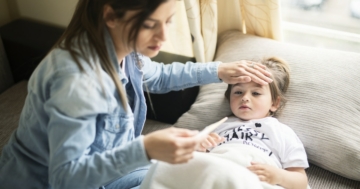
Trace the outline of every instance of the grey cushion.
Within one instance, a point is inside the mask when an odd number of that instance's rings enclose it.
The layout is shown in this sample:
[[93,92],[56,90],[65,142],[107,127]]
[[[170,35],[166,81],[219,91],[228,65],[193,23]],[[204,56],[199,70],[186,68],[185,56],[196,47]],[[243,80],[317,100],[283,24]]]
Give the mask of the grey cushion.
[[310,164],[310,168],[306,169],[306,173],[307,173],[309,185],[310,185],[312,189],[359,189],[360,187],[360,182],[356,181],[343,177],[312,164]]
[[20,116],[25,100],[27,93],[27,81],[22,81],[13,86],[1,94],[0,95],[0,151],[1,151],[3,147],[7,142],[10,137],[11,133],[17,128]]
[[[215,60],[229,62],[244,59],[257,60],[267,56],[278,56],[288,61],[291,68],[291,82],[288,94],[288,101],[279,120],[293,128],[303,142],[307,152],[309,161],[315,165],[348,178],[360,181],[360,83],[360,54],[354,53],[305,47],[287,44],[264,38],[243,34],[237,31],[228,31],[220,36]],[[230,110],[228,103],[224,98],[225,84],[210,84],[200,88],[199,96],[188,112],[179,119],[175,126],[200,129],[207,125],[216,121],[229,114]]]
[[174,126],[179,127],[191,129],[201,130],[205,127],[223,118],[223,117],[231,115],[231,111],[228,100],[224,98],[224,93],[227,87],[227,83],[217,83],[205,85],[200,87],[200,90],[195,102],[191,106],[190,110],[182,115],[175,124]]

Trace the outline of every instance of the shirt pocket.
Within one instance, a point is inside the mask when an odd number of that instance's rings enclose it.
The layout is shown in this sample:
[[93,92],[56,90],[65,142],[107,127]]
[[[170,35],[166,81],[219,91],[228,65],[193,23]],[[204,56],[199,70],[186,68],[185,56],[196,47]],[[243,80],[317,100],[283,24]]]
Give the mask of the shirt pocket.
[[104,130],[110,133],[123,136],[124,135],[131,134],[134,128],[133,125],[134,124],[133,122],[134,120],[132,112],[131,114],[118,114],[107,116],[104,122]]
[[126,144],[128,142],[134,139],[134,119],[132,113],[127,113],[116,111],[112,114],[105,114],[99,115],[97,119],[95,140],[93,144],[93,151],[100,151],[113,149],[115,147]]

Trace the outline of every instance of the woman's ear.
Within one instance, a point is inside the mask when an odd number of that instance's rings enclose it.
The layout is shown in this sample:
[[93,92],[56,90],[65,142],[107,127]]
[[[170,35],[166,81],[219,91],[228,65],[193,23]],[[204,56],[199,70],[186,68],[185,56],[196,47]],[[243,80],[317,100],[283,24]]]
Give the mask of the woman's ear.
[[107,27],[111,28],[115,28],[117,24],[117,17],[115,16],[115,12],[111,6],[107,4],[107,5],[104,6],[103,11],[103,18]]
[[282,99],[278,96],[275,102],[273,102],[272,107],[271,105],[270,111],[275,112],[280,106],[280,101]]

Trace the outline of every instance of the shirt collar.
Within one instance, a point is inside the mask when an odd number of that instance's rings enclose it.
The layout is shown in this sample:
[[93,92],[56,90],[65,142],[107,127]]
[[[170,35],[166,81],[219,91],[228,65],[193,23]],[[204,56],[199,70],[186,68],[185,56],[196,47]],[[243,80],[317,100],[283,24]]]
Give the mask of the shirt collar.
[[112,63],[115,69],[118,74],[121,81],[125,84],[129,81],[128,80],[122,71],[118,62],[117,58],[114,44],[111,36],[107,28],[105,28],[104,37],[105,44],[108,51],[110,60]]

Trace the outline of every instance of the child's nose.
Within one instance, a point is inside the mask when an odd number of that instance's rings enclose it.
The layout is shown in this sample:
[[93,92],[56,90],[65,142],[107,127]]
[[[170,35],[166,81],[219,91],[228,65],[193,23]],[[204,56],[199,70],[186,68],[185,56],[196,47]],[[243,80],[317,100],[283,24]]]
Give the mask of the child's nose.
[[245,94],[242,98],[242,102],[245,102],[249,101],[248,95]]

